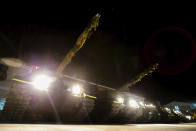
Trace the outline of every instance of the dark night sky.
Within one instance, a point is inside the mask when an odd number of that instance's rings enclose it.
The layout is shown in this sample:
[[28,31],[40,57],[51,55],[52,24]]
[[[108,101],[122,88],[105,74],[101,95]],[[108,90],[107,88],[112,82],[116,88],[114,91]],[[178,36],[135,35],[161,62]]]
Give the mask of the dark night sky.
[[[150,99],[160,100],[162,104],[173,100],[188,101],[194,101],[196,97],[194,91],[195,83],[196,63],[194,59],[194,51],[195,42],[191,43],[196,37],[196,26],[192,11],[182,8],[162,8],[156,7],[151,10],[145,8],[141,12],[141,8],[133,9],[107,8],[95,8],[66,10],[62,9],[55,12],[47,12],[37,13],[33,12],[26,15],[17,15],[13,18],[16,22],[15,24],[0,24],[0,39],[1,57],[19,57],[32,64],[41,64],[53,69],[60,61],[74,43],[77,37],[87,24],[92,16],[98,12],[102,15],[98,29],[91,37],[85,45],[74,58],[72,62],[65,71],[65,73],[80,78],[117,88],[126,82],[130,80],[139,73],[149,67],[150,64],[156,61],[161,63],[159,70],[153,74],[145,78],[139,83],[129,90]],[[157,30],[167,29],[166,27],[171,27],[169,31],[167,30],[162,33],[156,33]],[[16,24],[17,23],[36,23],[38,24]],[[146,54],[149,59],[147,60],[145,56]],[[148,53],[143,53],[146,49]]]

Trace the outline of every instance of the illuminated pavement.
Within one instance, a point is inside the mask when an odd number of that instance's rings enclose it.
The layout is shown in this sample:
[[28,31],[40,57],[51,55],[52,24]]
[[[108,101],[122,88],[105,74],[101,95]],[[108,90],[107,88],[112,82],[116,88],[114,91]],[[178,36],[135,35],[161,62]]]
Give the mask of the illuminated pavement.
[[106,131],[104,130],[111,131],[196,131],[196,123],[189,123],[185,124],[139,124],[121,125],[63,125],[37,124],[0,124],[0,131]]

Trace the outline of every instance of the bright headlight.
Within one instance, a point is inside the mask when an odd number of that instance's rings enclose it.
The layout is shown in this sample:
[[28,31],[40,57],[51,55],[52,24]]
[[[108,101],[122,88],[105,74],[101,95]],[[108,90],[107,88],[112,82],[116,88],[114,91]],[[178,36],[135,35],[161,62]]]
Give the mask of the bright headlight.
[[129,106],[134,108],[138,108],[139,107],[138,103],[134,100],[130,100],[129,102]]
[[74,85],[71,90],[73,95],[76,96],[78,96],[82,94],[82,89],[80,85],[78,84],[76,85]]
[[144,103],[141,101],[139,102],[140,106],[144,106]]
[[34,78],[32,84],[33,82],[34,87],[41,90],[47,90],[50,84],[53,80],[52,78],[46,75],[42,75],[44,74],[40,75],[39,75]]
[[124,98],[120,97],[118,97],[117,100],[119,103],[123,104],[124,100]]

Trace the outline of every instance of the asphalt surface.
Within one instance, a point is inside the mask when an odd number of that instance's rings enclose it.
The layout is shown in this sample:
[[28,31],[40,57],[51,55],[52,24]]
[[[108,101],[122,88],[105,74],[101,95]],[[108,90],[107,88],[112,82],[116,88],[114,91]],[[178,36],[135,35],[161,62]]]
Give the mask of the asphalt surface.
[[121,125],[60,125],[42,124],[0,124],[0,131],[196,131],[196,123],[187,123],[185,124],[139,124]]

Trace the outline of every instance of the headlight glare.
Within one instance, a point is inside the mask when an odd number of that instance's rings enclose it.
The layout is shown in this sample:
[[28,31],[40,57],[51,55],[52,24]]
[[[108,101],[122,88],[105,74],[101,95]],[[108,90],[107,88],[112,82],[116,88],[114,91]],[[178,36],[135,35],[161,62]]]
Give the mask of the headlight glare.
[[129,102],[129,106],[133,108],[138,108],[139,107],[138,103],[134,100],[130,100]]
[[144,103],[141,101],[139,102],[140,106],[144,106]]
[[73,86],[71,90],[71,91],[74,96],[80,96],[82,93],[83,92],[81,86],[78,84],[77,84]]
[[35,78],[34,78],[32,83],[33,83],[34,88],[36,88],[42,90],[47,90],[50,84],[53,80],[52,78],[46,75],[43,74],[35,76]]
[[124,98],[120,97],[119,98],[118,96],[117,101],[122,104],[124,103]]

